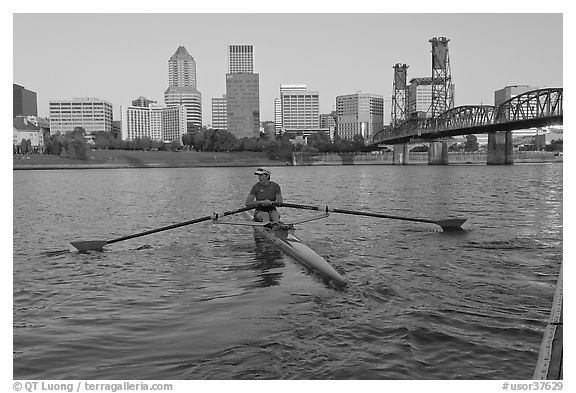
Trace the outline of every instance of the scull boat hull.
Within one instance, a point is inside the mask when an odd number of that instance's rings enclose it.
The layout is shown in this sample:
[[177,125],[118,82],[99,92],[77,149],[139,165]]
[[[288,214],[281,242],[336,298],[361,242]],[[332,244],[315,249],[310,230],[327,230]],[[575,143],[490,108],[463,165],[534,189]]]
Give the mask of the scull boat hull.
[[[276,230],[261,226],[254,226],[254,230],[271,241],[291,257],[302,264],[320,274],[327,279],[332,281],[339,286],[344,286],[347,282],[325,259],[303,243],[299,238],[294,235],[293,230],[280,229]],[[248,220],[253,221],[252,215],[247,212],[241,214]]]

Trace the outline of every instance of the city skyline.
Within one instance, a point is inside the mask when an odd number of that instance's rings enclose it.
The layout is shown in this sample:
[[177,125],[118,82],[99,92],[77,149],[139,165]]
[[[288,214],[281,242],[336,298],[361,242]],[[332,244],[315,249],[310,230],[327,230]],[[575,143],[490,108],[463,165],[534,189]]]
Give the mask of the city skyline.
[[[274,99],[279,98],[280,84],[305,84],[320,94],[320,114],[335,110],[336,96],[358,93],[383,95],[385,102],[385,124],[390,121],[390,99],[393,87],[393,67],[397,62],[409,65],[407,79],[431,75],[431,37],[448,37],[452,76],[455,87],[455,106],[493,104],[495,91],[507,86],[524,84],[539,87],[563,87],[563,14],[374,14],[13,14],[13,82],[38,93],[38,116],[48,116],[48,101],[52,99],[70,99],[76,97],[95,97],[113,103],[115,121],[119,119],[119,109],[140,96],[160,102],[167,84],[166,68],[170,57],[179,46],[184,45],[197,64],[197,89],[202,92],[203,125],[211,124],[211,100],[226,94],[227,52],[229,45],[254,45],[254,68],[260,75],[260,121],[274,120]],[[148,39],[132,38],[135,31],[150,31]],[[82,34],[66,34],[71,31],[87,31]],[[51,34],[36,34],[44,29]]]

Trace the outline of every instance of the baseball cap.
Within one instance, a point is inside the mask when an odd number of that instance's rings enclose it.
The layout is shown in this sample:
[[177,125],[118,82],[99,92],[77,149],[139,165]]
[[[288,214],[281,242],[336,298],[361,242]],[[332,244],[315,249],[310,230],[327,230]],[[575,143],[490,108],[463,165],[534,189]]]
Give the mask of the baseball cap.
[[258,175],[265,174],[270,175],[270,171],[266,169],[262,168],[258,168],[254,173],[254,175]]

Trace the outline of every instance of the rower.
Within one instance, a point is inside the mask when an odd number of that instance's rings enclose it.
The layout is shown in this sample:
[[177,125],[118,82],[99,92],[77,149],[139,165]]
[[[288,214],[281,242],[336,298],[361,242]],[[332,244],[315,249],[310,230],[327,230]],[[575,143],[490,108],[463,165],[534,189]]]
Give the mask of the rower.
[[277,183],[270,180],[271,171],[263,168],[258,168],[253,174],[258,176],[258,182],[253,185],[246,199],[246,206],[255,207],[254,220],[260,222],[269,221],[273,224],[280,222],[280,215],[273,203],[282,203],[283,201],[280,185]]

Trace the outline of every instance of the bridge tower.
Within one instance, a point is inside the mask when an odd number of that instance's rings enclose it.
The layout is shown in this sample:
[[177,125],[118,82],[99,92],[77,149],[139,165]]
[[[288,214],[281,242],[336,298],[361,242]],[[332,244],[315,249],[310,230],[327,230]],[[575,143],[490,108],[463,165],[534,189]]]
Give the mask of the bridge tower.
[[432,102],[429,110],[431,117],[435,117],[449,109],[454,107],[454,93],[451,76],[450,64],[448,46],[449,39],[442,37],[435,37],[428,41],[432,43]]
[[394,76],[391,115],[391,126],[396,127],[401,122],[407,118],[407,107],[408,103],[407,90],[407,71],[408,65],[398,63],[394,65]]

